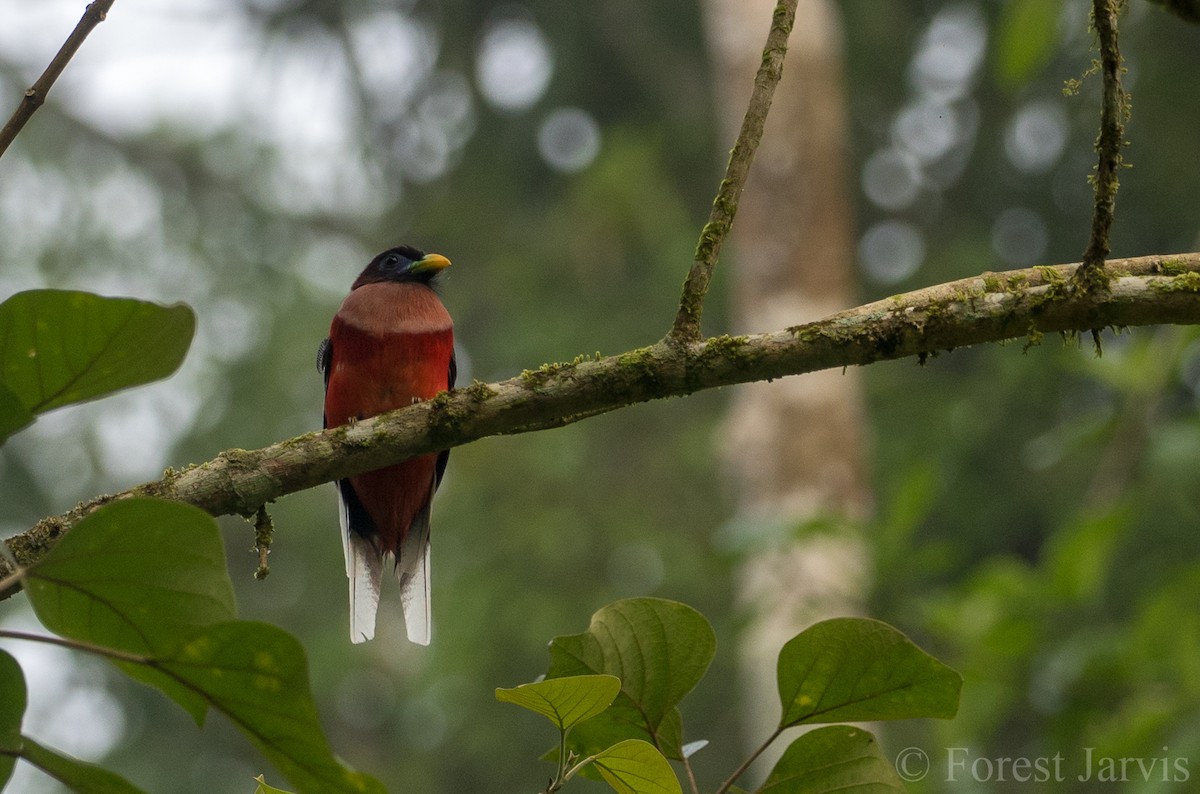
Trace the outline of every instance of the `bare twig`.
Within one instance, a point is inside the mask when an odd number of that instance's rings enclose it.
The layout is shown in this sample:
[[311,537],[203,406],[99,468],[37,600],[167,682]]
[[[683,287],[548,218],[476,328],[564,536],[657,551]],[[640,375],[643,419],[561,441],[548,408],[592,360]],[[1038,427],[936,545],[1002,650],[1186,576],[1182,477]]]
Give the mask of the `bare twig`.
[[717,790],[715,794],[724,794],[730,790],[734,784],[749,768],[753,763],[781,734],[783,730],[782,728],[777,728],[723,783]]
[[104,21],[115,0],[95,0],[86,7],[80,20],[72,32],[41,76],[25,93],[19,105],[4,127],[0,129],[0,157],[4,154],[8,147],[36,111],[45,101],[48,93],[51,88],[88,35],[100,22]]
[[797,0],[779,0],[774,12],[772,23],[745,116],[707,222],[701,232],[694,259],[684,285],[676,318],[666,340],[672,343],[686,343],[698,341],[701,337],[700,324],[704,301],[723,240],[732,226],[739,199],[762,134],[775,89],[780,79],[787,47],[787,40],[795,20]]
[[1118,43],[1117,16],[1123,0],[1093,0],[1093,22],[1099,42],[1101,75],[1103,84],[1100,128],[1095,147],[1098,154],[1098,165],[1094,180],[1094,203],[1091,230],[1082,265],[1074,279],[1087,292],[1105,288],[1104,263],[1110,251],[1110,232],[1114,217],[1125,122],[1128,109],[1127,98],[1121,84],[1122,61]]
[[[992,273],[926,288],[844,311],[819,321],[767,333],[683,343],[666,341],[617,355],[549,365],[494,384],[475,383],[412,406],[347,426],[308,434],[256,450],[228,450],[211,461],[113,495],[98,497],[8,540],[17,565],[31,566],[74,524],[100,505],[128,496],[155,496],[193,504],[215,515],[254,515],[260,506],[281,496],[491,436],[552,428],[637,403],[735,384],[913,356],[920,358],[962,346],[1108,326],[1200,324],[1200,253],[1109,261],[1109,289],[1092,295],[1068,286],[1079,264]],[[7,575],[11,563],[0,563],[0,579]]]

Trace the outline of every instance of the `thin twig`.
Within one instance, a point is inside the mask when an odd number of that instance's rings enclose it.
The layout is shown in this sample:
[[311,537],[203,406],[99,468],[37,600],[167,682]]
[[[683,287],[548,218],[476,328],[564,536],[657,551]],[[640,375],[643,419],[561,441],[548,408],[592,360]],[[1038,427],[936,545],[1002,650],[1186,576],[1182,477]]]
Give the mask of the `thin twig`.
[[1103,84],[1100,129],[1095,146],[1098,156],[1097,170],[1094,179],[1094,206],[1090,233],[1082,264],[1075,277],[1076,283],[1086,291],[1106,288],[1107,282],[1104,272],[1105,261],[1110,251],[1110,233],[1115,214],[1115,204],[1119,181],[1118,172],[1122,162],[1121,151],[1124,135],[1124,125],[1128,111],[1127,97],[1121,84],[1122,59],[1119,50],[1117,20],[1122,0],[1093,0],[1092,16],[1099,43],[1101,76]]
[[783,728],[777,728],[724,782],[717,790],[714,794],[725,794],[734,784],[748,769],[753,763],[782,733]]
[[129,663],[152,665],[154,660],[149,657],[91,643],[83,641],[30,633],[12,630],[0,629],[0,637],[5,638],[49,644],[74,650],[82,651]]
[[779,0],[774,12],[772,23],[745,116],[707,222],[701,232],[694,259],[683,288],[677,315],[667,338],[668,343],[685,343],[698,341],[701,337],[700,324],[704,301],[722,244],[732,225],[740,196],[760,141],[775,89],[780,79],[787,48],[787,40],[795,20],[797,0]]
[[689,759],[686,753],[684,753],[681,762],[686,774],[686,775],[692,794],[699,794],[699,786]]
[[89,34],[100,22],[104,21],[115,0],[95,0],[87,6],[75,28],[41,76],[25,93],[19,105],[8,121],[0,131],[0,157],[4,154],[8,147],[39,107],[45,102],[48,92]]

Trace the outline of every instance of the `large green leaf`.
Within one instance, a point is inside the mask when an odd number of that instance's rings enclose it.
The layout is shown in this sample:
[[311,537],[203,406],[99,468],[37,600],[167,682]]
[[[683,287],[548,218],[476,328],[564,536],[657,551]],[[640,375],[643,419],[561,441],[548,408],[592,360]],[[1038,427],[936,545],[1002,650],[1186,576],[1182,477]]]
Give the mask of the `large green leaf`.
[[4,693],[0,700],[0,789],[4,788],[12,774],[16,759],[22,747],[21,725],[27,704],[27,689],[22,669],[14,657],[0,649],[0,693]]
[[[638,598],[619,601],[604,607],[593,615],[586,633],[555,638],[551,643],[551,662],[547,678],[589,674],[609,674],[621,679],[622,692],[609,710],[586,725],[589,731],[602,732],[606,739],[650,737],[653,743],[674,758],[680,755],[681,730],[675,705],[700,681],[715,654],[716,640],[710,624],[700,613],[681,603],[657,598]],[[573,734],[573,741],[584,738]]]
[[133,497],[108,504],[83,519],[55,545],[47,555],[25,572],[24,584],[36,614],[46,627],[64,637],[140,655],[160,654],[174,650],[197,627],[235,619],[236,615],[232,585],[228,577],[224,548],[214,519],[200,509],[176,502]]
[[785,751],[760,789],[760,794],[832,794],[846,792],[857,794],[892,794],[905,790],[902,782],[870,733],[852,726],[837,725],[817,729],[800,736]]
[[378,782],[347,769],[334,758],[321,729],[309,685],[305,651],[295,639],[275,626],[235,620],[234,602],[219,532],[213,519],[202,511],[182,504],[149,499],[129,499],[110,504],[87,517],[61,539],[48,555],[25,572],[25,586],[36,613],[47,627],[65,637],[93,646],[133,677],[159,688],[202,723],[209,707],[225,713],[300,791],[383,791]]
[[611,675],[582,675],[550,679],[506,689],[497,687],[496,696],[498,700],[518,705],[548,717],[562,732],[599,714],[608,708],[620,690],[620,680]]
[[4,442],[10,436],[33,421],[34,417],[21,400],[11,389],[0,383],[0,443]]
[[621,742],[599,753],[592,763],[603,779],[619,794],[682,794],[681,787],[668,761],[655,747],[645,741],[630,739]]
[[110,298],[79,291],[35,290],[15,294],[0,305],[0,381],[16,394],[28,411],[36,414],[68,404],[90,400],[118,390],[163,378],[178,369],[194,335],[195,319],[191,309],[181,304],[166,306],[128,298]]
[[70,757],[44,747],[25,736],[22,758],[66,785],[68,789],[79,794],[143,794],[142,790],[135,786],[119,775],[96,765]]
[[778,658],[778,684],[782,707],[781,727],[804,724],[930,717],[952,718],[956,712],[962,683],[960,675],[917,647],[901,633],[883,622],[862,618],[837,618],[813,625],[785,644]]
[[[323,733],[310,688],[305,651],[296,639],[277,627],[264,623],[236,621],[201,628],[175,652],[154,661],[151,669],[225,714],[300,792],[384,792],[378,781],[346,768],[336,760]],[[175,697],[176,688],[164,688]]]

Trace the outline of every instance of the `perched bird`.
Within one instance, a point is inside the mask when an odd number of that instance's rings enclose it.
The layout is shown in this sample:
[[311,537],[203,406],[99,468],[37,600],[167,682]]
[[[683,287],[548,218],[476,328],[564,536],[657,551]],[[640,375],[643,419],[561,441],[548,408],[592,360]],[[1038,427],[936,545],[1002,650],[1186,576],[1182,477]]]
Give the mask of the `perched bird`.
[[[407,245],[378,254],[356,279],[332,321],[328,337],[319,346],[317,365],[325,380],[324,427],[336,427],[428,399],[454,386],[456,375],[452,320],[433,287],[437,277],[451,262],[441,255],[424,253]],[[396,465],[338,481],[337,488],[349,588],[351,640],[356,644],[373,638],[384,562],[391,562],[398,578],[409,641],[425,645],[430,641],[431,624],[429,578],[431,500],[447,466],[448,451],[416,457]]]

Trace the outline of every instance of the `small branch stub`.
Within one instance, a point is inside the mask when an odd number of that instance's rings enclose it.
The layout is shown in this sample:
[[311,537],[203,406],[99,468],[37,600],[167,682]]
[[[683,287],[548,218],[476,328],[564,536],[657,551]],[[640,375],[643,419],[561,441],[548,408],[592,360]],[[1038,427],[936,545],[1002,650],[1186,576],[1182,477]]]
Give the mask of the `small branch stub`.
[[268,557],[273,538],[274,529],[272,520],[264,504],[258,508],[255,520],[255,549],[258,555],[258,566],[254,574],[256,580],[264,580],[270,573],[268,562]]

